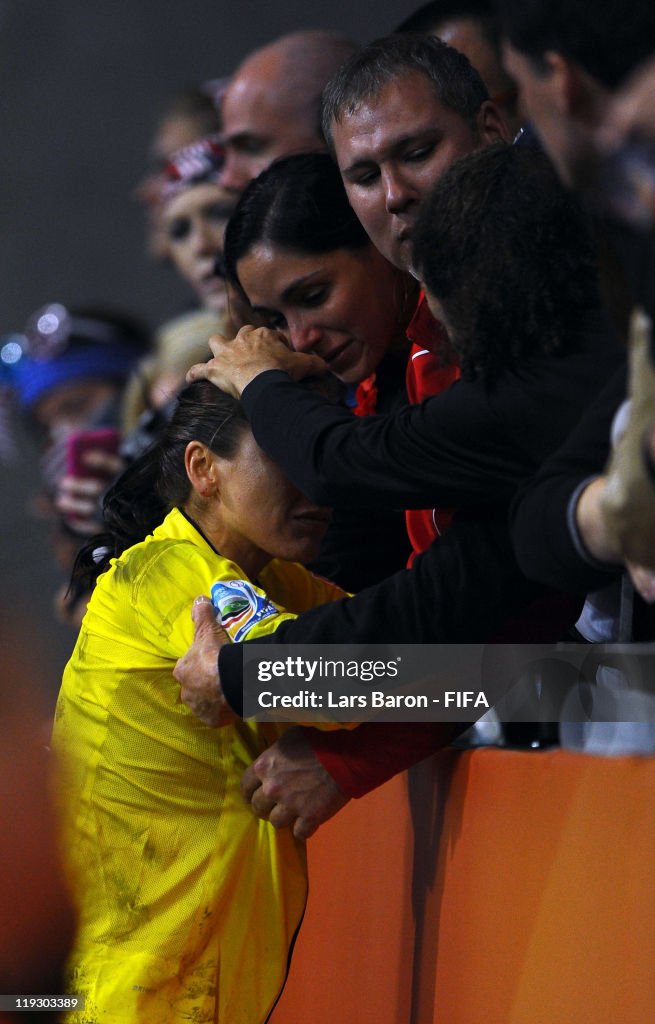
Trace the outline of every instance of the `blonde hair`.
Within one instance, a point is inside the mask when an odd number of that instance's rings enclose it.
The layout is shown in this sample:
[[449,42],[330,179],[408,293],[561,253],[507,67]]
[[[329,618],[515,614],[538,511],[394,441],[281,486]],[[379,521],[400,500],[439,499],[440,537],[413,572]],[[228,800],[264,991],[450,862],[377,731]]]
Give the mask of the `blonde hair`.
[[180,389],[184,383],[186,371],[195,363],[207,360],[211,354],[208,344],[209,336],[215,333],[226,334],[226,320],[216,313],[206,310],[197,310],[178,317],[161,325],[155,336],[155,353],[143,359],[128,381],[123,396],[121,420],[123,433],[127,434],[135,428],[141,415],[152,406],[152,395],[158,381],[163,378],[178,378]]

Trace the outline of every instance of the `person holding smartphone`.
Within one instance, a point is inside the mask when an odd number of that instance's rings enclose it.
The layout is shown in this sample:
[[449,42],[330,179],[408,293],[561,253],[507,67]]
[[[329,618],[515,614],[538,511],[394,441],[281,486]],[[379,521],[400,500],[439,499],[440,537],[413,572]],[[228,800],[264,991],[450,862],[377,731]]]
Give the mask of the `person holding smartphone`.
[[[118,454],[120,436],[117,425],[124,386],[130,372],[148,348],[151,340],[145,327],[129,313],[92,307],[68,308],[60,303],[50,303],[34,312],[21,335],[15,336],[9,382],[27,427],[38,446],[43,489],[36,503],[39,515],[51,525],[50,536],[56,562],[67,576],[81,540],[100,529],[100,497],[125,464]],[[58,592],[55,603],[59,617],[78,627],[77,600],[67,601],[65,587]]]

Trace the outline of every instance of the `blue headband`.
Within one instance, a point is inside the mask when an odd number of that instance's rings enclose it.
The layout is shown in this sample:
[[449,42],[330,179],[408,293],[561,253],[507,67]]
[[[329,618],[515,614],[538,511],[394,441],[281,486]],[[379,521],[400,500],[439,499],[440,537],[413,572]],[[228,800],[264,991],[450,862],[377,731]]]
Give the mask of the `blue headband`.
[[11,368],[11,381],[22,407],[28,410],[47,393],[63,384],[86,379],[110,379],[124,381],[142,352],[134,347],[119,343],[99,345],[72,342],[64,352],[49,360],[37,360],[25,355]]
[[0,380],[15,391],[22,407],[29,408],[51,390],[69,382],[90,379],[125,380],[136,362],[143,353],[143,339],[118,323],[92,316],[76,316],[60,303],[51,303],[37,311],[29,320],[24,334],[7,336],[0,348]]

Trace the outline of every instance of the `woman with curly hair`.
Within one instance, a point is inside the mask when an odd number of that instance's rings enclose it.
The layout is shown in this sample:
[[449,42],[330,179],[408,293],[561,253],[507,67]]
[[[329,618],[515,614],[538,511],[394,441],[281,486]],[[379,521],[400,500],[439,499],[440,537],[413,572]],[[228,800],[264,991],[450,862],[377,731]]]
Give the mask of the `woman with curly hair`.
[[587,316],[598,304],[596,258],[586,217],[577,199],[560,185],[548,160],[530,144],[511,147],[497,144],[467,156],[452,166],[422,205],[414,240],[414,266],[425,286],[432,312],[447,326],[450,342],[458,357],[464,379],[472,380],[477,374],[489,380],[533,355],[563,352],[572,348]]

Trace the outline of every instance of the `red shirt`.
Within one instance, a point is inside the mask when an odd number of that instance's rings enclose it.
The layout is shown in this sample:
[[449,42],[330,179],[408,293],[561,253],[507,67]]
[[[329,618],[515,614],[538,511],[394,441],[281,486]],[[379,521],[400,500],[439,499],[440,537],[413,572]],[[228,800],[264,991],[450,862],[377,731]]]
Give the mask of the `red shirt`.
[[[410,404],[418,404],[428,397],[438,394],[450,387],[460,376],[459,366],[454,362],[446,362],[449,355],[448,337],[442,324],[433,318],[422,289],[416,311],[407,329],[407,336],[412,343],[406,373],[406,389]],[[454,511],[450,509],[434,508],[406,511],[406,527],[412,547],[412,553],[408,561],[408,566],[412,565],[414,558],[423,551],[449,527]]]

